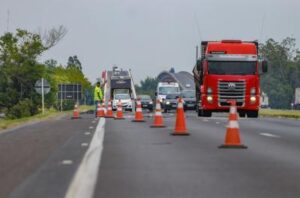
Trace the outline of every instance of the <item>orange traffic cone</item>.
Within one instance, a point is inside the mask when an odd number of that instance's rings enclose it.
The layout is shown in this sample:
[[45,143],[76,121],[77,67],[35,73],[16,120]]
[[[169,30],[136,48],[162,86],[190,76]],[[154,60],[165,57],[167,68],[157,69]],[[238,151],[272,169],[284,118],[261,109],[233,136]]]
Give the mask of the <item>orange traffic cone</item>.
[[240,136],[240,132],[239,128],[237,111],[236,102],[235,100],[230,100],[232,101],[229,101],[231,106],[230,107],[229,121],[227,127],[226,131],[225,142],[223,145],[219,146],[219,148],[238,148],[245,149],[248,147],[246,146],[241,144]]
[[154,117],[154,121],[152,126],[149,127],[153,128],[162,128],[166,127],[163,122],[162,112],[161,111],[161,107],[159,99],[157,99],[156,102],[156,107]]
[[190,134],[187,131],[185,119],[184,109],[183,104],[183,99],[180,97],[178,100],[178,104],[176,112],[176,121],[174,131],[172,134],[173,135],[177,135],[186,136]]
[[98,102],[97,107],[97,117],[104,117],[105,115],[104,114],[104,110],[101,104],[99,103],[101,102]]
[[142,112],[142,107],[140,98],[138,98],[136,102],[137,107],[136,108],[135,119],[131,121],[134,122],[145,122]]
[[102,105],[103,113],[103,117],[107,116],[106,115],[107,110],[105,102],[103,100]]
[[79,109],[76,103],[74,106],[74,107],[72,119],[79,119],[80,118],[80,114]]
[[124,119],[123,115],[122,104],[120,99],[117,105],[117,111],[116,115],[114,119]]
[[109,100],[108,104],[107,113],[106,111],[106,116],[104,117],[109,118],[114,118],[112,107],[111,102],[111,100]]

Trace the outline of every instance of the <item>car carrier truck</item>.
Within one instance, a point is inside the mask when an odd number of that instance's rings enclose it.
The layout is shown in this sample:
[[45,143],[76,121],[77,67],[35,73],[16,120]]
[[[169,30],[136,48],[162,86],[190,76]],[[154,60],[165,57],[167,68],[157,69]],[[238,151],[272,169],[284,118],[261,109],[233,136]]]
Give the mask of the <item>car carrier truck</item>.
[[254,42],[235,40],[224,40],[220,41],[205,41],[201,42],[201,57],[197,61],[193,70],[196,92],[197,112],[199,116],[211,117],[212,112],[229,112],[229,100],[235,100],[237,105],[238,112],[241,117],[258,117],[258,113],[260,105],[260,69],[263,73],[267,72],[267,62],[265,61],[258,62],[258,44],[255,40]]

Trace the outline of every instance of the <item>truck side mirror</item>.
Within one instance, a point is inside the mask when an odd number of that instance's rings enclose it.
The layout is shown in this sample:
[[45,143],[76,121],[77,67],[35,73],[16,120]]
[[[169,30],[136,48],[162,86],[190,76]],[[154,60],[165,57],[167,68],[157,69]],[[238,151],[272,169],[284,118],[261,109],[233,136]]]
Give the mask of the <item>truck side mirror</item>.
[[202,62],[199,58],[199,61],[198,59],[196,63],[197,69],[198,71],[202,71]]
[[157,92],[155,92],[155,96],[157,96]]
[[268,62],[265,60],[263,60],[262,63],[262,72],[265,73],[268,71]]

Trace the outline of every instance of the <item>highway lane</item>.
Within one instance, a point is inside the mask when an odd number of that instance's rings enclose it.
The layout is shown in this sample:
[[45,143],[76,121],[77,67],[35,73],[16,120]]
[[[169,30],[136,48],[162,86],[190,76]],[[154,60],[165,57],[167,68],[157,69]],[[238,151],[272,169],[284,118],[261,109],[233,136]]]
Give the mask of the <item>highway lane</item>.
[[[84,114],[80,120],[72,120],[68,117],[64,117],[33,124],[11,130],[0,135],[0,197],[29,197],[31,198],[64,197],[70,182],[88,146],[98,121],[94,120],[93,115]],[[87,131],[91,135],[85,135]]]
[[[191,135],[184,137],[175,137],[170,135],[174,125],[175,117],[174,113],[163,114],[167,128],[155,129],[149,127],[152,122],[152,114],[145,114],[147,122],[143,123],[132,123],[133,113],[125,113],[126,120],[118,120],[106,119],[103,150],[94,197],[217,197],[299,197],[300,189],[300,161],[298,157],[300,149],[300,120],[294,120],[269,118],[249,119],[239,119],[243,144],[249,147],[245,150],[222,150],[217,147],[223,143],[227,121],[226,114],[217,114],[211,118],[198,118],[194,112],[187,112],[187,126]],[[0,197],[52,197],[64,197],[70,187],[78,168],[87,152],[98,122],[92,114],[83,114],[82,119],[74,121],[67,117],[29,125],[0,134]]]
[[95,197],[229,197],[299,197],[300,191],[300,159],[298,158],[300,149],[300,120],[292,120],[268,118],[250,119],[241,119],[240,124],[242,140],[249,148],[245,150],[226,150],[217,148],[224,140],[227,117],[199,118],[192,113],[188,113],[187,123],[191,136],[185,137],[174,137],[169,135],[174,125],[174,118],[170,115],[165,120],[168,127],[164,129],[149,129],[151,122],[148,118],[147,123],[132,123],[127,120],[119,121],[107,120],[104,143],[104,148]]

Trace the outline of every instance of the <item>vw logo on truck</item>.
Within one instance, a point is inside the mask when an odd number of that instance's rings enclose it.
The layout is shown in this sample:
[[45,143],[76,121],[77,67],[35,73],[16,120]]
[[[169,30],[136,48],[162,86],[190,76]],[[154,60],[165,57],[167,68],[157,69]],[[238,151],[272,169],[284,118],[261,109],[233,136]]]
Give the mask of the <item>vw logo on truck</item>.
[[228,89],[230,90],[234,90],[236,86],[235,83],[228,83]]

